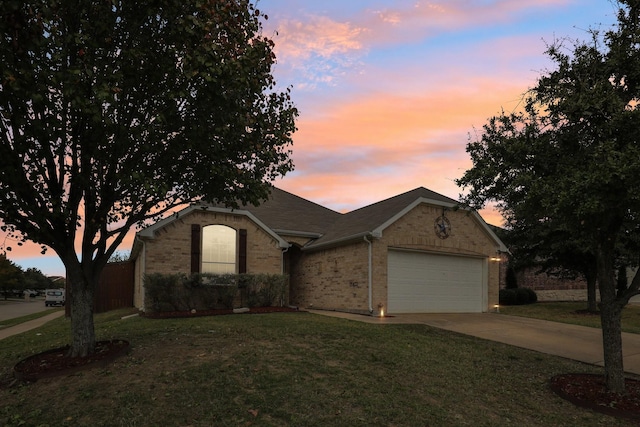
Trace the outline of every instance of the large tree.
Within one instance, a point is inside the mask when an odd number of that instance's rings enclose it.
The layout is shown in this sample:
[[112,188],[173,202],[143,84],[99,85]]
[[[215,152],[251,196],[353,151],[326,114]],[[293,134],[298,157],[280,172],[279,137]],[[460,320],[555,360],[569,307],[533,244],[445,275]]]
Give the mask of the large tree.
[[610,390],[620,392],[624,391],[624,377],[621,332],[621,310],[640,287],[640,275],[635,276],[626,290],[617,293],[615,275],[616,249],[626,231],[636,229],[640,215],[640,39],[640,3],[636,0],[620,1],[617,25],[603,34],[593,31],[588,42],[573,41],[567,50],[562,42],[552,44],[547,52],[556,69],[544,73],[525,98],[524,111],[504,114],[489,119],[479,140],[471,141],[466,148],[474,164],[457,183],[469,190],[464,200],[479,209],[487,200],[497,200],[508,224],[534,227],[540,222],[583,243],[585,251],[594,255],[599,285],[606,383]]
[[92,308],[94,288],[101,271],[129,230],[135,225],[197,200],[237,203],[258,203],[268,195],[271,181],[293,169],[289,151],[297,114],[288,90],[277,90],[271,69],[275,59],[272,41],[261,33],[261,20],[267,17],[246,0],[11,0],[3,2],[0,20],[0,217],[13,233],[54,250],[65,265],[71,294],[71,356],[85,356],[96,348]]
[[22,290],[24,287],[23,273],[22,269],[13,262],[6,258],[5,254],[0,254],[0,291],[5,300],[10,296],[14,296],[15,290]]
[[539,221],[537,217],[527,217],[519,216],[516,221],[509,221],[509,228],[503,231],[501,238],[509,246],[513,259],[515,268],[536,268],[538,273],[546,273],[562,279],[574,280],[578,277],[583,277],[587,283],[587,311],[597,312],[596,289],[597,276],[595,256],[578,236],[562,229],[549,220]]

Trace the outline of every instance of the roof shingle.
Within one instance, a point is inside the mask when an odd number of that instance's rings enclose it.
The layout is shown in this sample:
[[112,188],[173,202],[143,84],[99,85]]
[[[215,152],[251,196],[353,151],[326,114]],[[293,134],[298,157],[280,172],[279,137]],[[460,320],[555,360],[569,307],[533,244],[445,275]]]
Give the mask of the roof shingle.
[[329,209],[280,189],[273,187],[269,199],[258,206],[247,205],[240,208],[250,212],[258,218],[266,225],[275,231],[296,231],[304,233],[316,233],[321,236],[305,247],[312,248],[370,233],[417,200],[422,198],[445,204],[457,204],[455,200],[422,187],[407,192],[344,214]]

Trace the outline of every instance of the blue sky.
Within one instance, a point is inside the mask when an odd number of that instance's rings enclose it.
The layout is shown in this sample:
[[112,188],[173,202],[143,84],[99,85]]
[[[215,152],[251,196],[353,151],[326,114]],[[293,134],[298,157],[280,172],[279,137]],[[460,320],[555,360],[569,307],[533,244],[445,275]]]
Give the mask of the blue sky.
[[[471,165],[465,150],[469,138],[493,115],[518,108],[523,94],[550,65],[544,53],[546,44],[565,37],[589,39],[588,28],[608,28],[616,19],[616,5],[606,0],[449,0],[445,1],[399,0],[260,0],[257,7],[269,16],[264,26],[264,34],[275,41],[278,61],[274,73],[281,87],[291,87],[293,99],[300,111],[298,131],[294,136],[293,157],[296,170],[274,184],[278,187],[339,211],[348,211],[421,186],[456,199],[461,191],[454,183]],[[25,268],[37,267],[47,274],[65,274],[62,265],[51,251],[41,257],[38,245],[27,245],[8,254],[9,258]],[[500,225],[501,217],[490,208],[480,212],[487,222]],[[133,237],[132,233],[120,249],[129,251]]]

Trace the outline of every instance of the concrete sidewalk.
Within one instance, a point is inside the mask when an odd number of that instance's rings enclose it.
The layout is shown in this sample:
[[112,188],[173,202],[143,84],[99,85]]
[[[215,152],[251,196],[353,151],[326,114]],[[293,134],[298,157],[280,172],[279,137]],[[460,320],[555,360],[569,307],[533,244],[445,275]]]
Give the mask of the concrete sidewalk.
[[[402,314],[384,318],[337,312],[317,310],[308,310],[312,313],[377,324],[422,324],[480,338],[498,342],[596,365],[603,366],[603,353],[602,334],[600,329],[514,316],[490,313],[452,314]],[[640,334],[623,333],[623,355],[625,372],[640,375]]]
[[52,320],[60,317],[64,315],[65,311],[64,310],[60,310],[42,317],[29,321],[18,324],[17,325],[1,329],[0,330],[0,340],[18,334],[37,328],[42,325]]

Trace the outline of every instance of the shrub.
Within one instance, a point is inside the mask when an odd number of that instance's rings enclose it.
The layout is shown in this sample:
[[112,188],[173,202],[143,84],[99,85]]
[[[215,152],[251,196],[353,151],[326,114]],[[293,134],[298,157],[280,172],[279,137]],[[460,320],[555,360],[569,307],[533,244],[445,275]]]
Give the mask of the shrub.
[[530,295],[528,291],[527,293],[527,290],[523,288],[517,288],[513,291],[515,291],[516,297],[516,304],[519,305],[525,305],[530,303]]
[[287,299],[288,282],[287,277],[282,275],[222,274],[215,274],[204,273],[191,275],[179,274],[169,275],[157,274],[145,275],[145,309],[153,312],[222,309],[231,309],[235,307],[246,305],[250,307],[263,306],[284,305]]
[[502,305],[515,305],[516,303],[516,294],[514,289],[500,289],[499,294],[499,304]]
[[537,294],[532,289],[528,288],[518,288],[514,289],[501,289],[499,292],[499,305],[520,305],[531,304],[537,302]]
[[179,275],[164,275],[156,273],[144,276],[145,290],[145,304],[147,309],[153,311],[178,311],[179,299],[178,293],[180,289],[179,283],[184,279]]
[[528,288],[521,288],[524,289],[529,295],[529,303],[536,303],[537,301],[537,296],[536,292],[532,289]]

